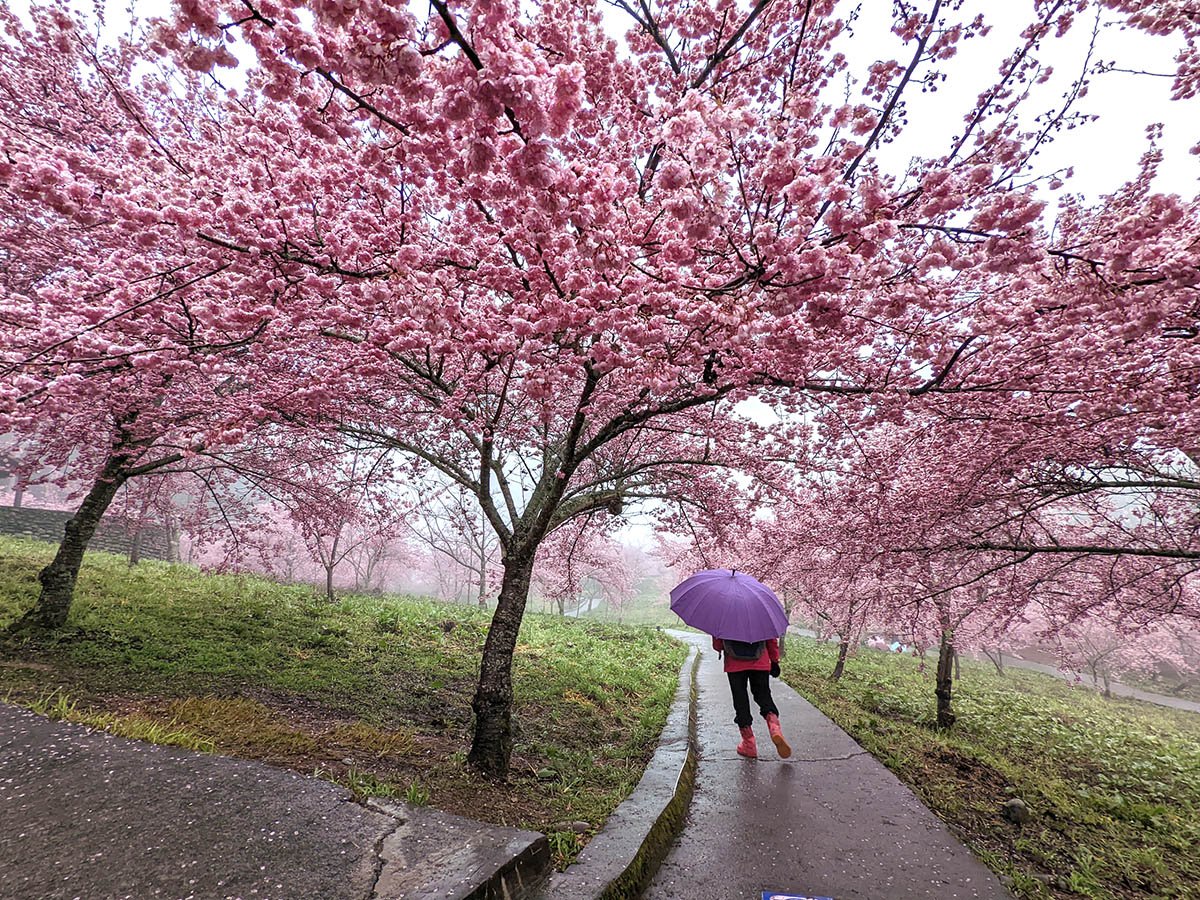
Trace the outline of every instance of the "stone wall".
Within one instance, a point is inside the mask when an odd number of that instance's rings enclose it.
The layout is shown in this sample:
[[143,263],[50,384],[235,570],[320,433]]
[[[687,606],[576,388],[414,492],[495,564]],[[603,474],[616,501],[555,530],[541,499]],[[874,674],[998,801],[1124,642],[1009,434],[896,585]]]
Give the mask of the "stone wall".
[[[0,506],[0,534],[24,536],[55,543],[61,542],[65,523],[73,514],[68,511],[23,507]],[[116,517],[102,519],[88,549],[128,554],[137,535],[136,527],[131,523]],[[142,526],[140,537],[140,555],[145,558],[169,560],[174,558],[172,542],[167,528],[156,525]]]

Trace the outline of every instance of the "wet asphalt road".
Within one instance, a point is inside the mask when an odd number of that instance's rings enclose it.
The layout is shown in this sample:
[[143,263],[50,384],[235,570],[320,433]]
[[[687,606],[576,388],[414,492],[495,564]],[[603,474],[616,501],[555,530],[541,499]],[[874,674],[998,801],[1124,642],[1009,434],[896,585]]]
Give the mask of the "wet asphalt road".
[[16,707],[0,704],[0,899],[5,900],[216,898],[362,900],[371,897],[376,875],[377,844],[397,827],[395,820],[355,804],[347,791],[332,784],[261,764],[130,741],[71,724],[51,721]]
[[[733,752],[738,741],[727,680],[716,655],[706,643],[699,673],[698,733],[700,757],[695,793],[684,830],[643,896],[649,900],[760,900],[763,890],[832,897],[836,900],[904,900],[973,898],[1012,900],[995,875],[962,846],[901,782],[817,710],[779,680],[772,680],[772,690],[794,755],[786,762],[778,758],[761,719],[755,721],[760,760],[744,761]],[[997,827],[1007,827],[998,815]]]

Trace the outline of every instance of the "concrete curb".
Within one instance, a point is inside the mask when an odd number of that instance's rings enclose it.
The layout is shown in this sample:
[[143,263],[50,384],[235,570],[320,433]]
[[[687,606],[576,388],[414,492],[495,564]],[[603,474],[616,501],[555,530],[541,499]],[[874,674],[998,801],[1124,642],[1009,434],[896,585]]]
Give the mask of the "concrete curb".
[[538,896],[550,900],[626,900],[637,897],[666,855],[683,822],[692,794],[697,763],[694,749],[696,730],[696,677],[700,651],[693,645],[681,669],[676,695],[657,749],[633,793],[621,803],[567,871],[552,875]]
[[395,820],[395,826],[379,840],[376,850],[379,867],[371,900],[497,900],[523,896],[544,879],[551,858],[546,837],[539,833],[492,825],[426,808],[374,798],[366,806]]

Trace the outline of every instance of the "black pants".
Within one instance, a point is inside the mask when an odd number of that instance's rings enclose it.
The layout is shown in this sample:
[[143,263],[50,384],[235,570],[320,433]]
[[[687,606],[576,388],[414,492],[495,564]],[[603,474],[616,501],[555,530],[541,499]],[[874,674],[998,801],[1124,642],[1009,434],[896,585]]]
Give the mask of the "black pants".
[[778,710],[772,698],[770,688],[770,675],[769,671],[750,670],[727,673],[732,693],[735,712],[735,722],[739,728],[751,725],[753,721],[747,689],[748,685],[763,716],[773,713],[778,715]]

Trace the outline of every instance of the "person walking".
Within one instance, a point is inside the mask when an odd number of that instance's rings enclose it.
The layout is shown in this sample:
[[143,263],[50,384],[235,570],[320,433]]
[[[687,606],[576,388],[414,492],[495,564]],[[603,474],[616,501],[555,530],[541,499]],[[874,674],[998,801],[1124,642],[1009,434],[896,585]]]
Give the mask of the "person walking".
[[743,738],[736,751],[745,758],[758,758],[748,692],[752,693],[766,722],[773,742],[782,758],[790,757],[791,749],[781,731],[777,708],[771,696],[769,679],[780,675],[778,636],[785,634],[789,626],[787,612],[776,594],[764,584],[746,573],[731,569],[707,569],[690,576],[670,591],[671,608],[685,623],[712,636],[714,649],[724,655],[724,669],[729,679],[735,710],[735,721]]
[[772,638],[764,641],[746,642],[712,637],[713,648],[724,657],[724,668],[730,684],[735,712],[735,723],[739,729],[742,739],[736,749],[737,754],[750,759],[756,759],[758,755],[748,692],[752,694],[767,725],[770,736],[781,758],[789,758],[792,751],[782,732],[777,708],[771,695],[770,678],[780,676],[778,639]]

